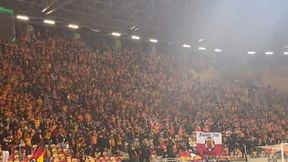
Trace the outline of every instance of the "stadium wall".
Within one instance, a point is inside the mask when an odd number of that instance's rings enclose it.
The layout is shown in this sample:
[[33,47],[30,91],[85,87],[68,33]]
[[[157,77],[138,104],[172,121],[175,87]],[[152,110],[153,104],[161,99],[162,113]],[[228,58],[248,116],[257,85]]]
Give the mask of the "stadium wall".
[[13,16],[2,14],[0,14],[0,40],[7,42],[12,40],[15,32],[15,24]]

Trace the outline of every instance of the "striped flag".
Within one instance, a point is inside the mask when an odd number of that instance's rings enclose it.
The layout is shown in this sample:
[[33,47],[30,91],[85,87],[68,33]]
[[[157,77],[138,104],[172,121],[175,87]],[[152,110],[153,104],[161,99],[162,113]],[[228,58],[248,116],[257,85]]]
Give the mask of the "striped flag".
[[37,162],[44,162],[44,148],[45,147],[41,146],[37,148],[33,155],[31,159],[36,161]]

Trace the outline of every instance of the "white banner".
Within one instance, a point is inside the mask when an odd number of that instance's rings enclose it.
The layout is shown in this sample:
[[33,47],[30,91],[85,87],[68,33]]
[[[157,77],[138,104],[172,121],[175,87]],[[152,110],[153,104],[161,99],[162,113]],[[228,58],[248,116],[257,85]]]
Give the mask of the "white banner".
[[202,132],[196,132],[196,143],[203,144],[205,144],[206,141],[210,139],[210,140],[214,141],[215,144],[222,144],[222,135],[221,133],[209,132],[206,133]]

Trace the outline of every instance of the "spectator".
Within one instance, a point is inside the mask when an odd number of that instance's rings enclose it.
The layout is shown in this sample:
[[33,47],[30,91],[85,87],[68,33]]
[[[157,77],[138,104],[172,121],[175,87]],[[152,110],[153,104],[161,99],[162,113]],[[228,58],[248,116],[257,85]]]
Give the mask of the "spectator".
[[11,136],[8,135],[7,137],[7,135],[3,138],[2,143],[2,149],[1,147],[2,151],[2,162],[8,162],[9,159],[10,145],[12,143]]
[[44,142],[49,150],[53,143],[63,148],[69,148],[75,158],[85,157],[99,153],[102,157],[105,152],[115,155],[123,151],[129,153],[130,157],[142,161],[149,161],[155,149],[158,156],[169,157],[176,157],[181,151],[186,151],[194,145],[188,146],[188,139],[193,141],[193,130],[222,132],[225,146],[231,155],[235,155],[246,146],[248,153],[253,151],[257,145],[274,144],[279,143],[288,133],[287,107],[288,101],[288,96],[266,87],[260,87],[252,82],[235,83],[221,79],[210,81],[201,81],[192,74],[181,68],[173,56],[160,54],[147,54],[136,49],[126,48],[115,50],[105,47],[99,47],[95,50],[87,48],[81,40],[73,41],[56,38],[50,38],[46,41],[35,38],[30,43],[27,38],[23,37],[16,43],[1,43],[0,66],[0,115],[1,139],[10,134],[14,137],[10,140],[14,145],[24,144],[28,155],[32,153],[32,146]]

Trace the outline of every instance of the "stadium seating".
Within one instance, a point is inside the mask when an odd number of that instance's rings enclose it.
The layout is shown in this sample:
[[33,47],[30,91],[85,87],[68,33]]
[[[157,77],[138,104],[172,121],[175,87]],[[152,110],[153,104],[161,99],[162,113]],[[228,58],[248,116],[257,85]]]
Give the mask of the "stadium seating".
[[[32,152],[40,145],[44,145],[47,150],[51,151],[51,156],[44,156],[56,162],[85,160],[90,161],[118,161],[126,157],[142,159],[149,158],[153,155],[169,158],[179,157],[180,150],[192,150],[195,154],[195,130],[218,132],[223,133],[223,155],[243,157],[245,146],[249,155],[255,150],[255,146],[279,143],[288,133],[287,125],[288,125],[287,115],[288,96],[268,87],[261,87],[251,81],[244,81],[240,83],[231,82],[219,79],[215,80],[201,81],[196,77],[181,68],[173,56],[161,54],[150,54],[134,49],[125,48],[116,50],[104,46],[93,49],[86,47],[84,42],[50,37],[47,41],[40,37],[33,39],[21,36],[16,43],[0,43],[0,50],[0,131],[1,139],[11,135],[13,140],[9,143],[12,149],[10,158],[16,160],[21,156],[17,148],[21,142],[26,145],[22,148],[28,153],[33,145]],[[31,155],[23,157],[29,159]]]

